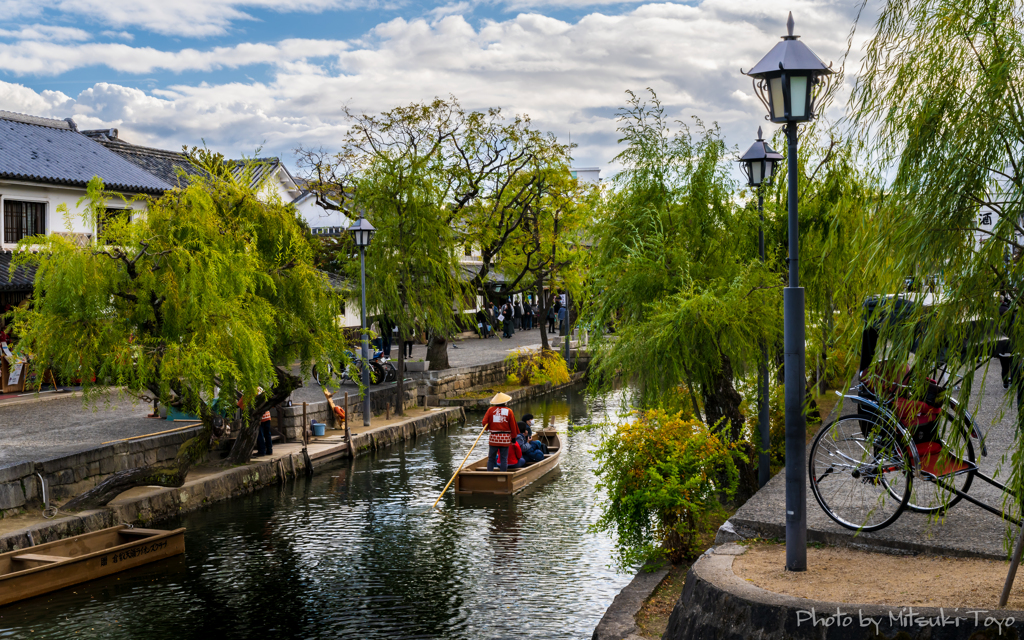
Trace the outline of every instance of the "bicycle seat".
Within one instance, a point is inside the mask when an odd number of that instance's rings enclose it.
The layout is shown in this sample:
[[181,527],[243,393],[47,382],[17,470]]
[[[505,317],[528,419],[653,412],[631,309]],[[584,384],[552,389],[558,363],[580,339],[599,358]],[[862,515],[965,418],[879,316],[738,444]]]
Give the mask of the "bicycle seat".
[[940,442],[924,442],[916,445],[920,461],[920,468],[922,472],[937,478],[973,470],[975,466],[946,451]]

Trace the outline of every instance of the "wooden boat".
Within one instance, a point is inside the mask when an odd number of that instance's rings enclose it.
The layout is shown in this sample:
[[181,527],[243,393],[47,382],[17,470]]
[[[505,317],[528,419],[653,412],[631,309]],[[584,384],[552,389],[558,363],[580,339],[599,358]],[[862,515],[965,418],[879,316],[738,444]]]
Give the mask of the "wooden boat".
[[0,605],[36,596],[176,555],[184,552],[184,528],[168,531],[138,528],[121,525],[16,551],[0,554]]
[[558,466],[562,449],[561,438],[554,429],[537,432],[541,440],[547,444],[549,452],[543,460],[531,463],[520,469],[505,471],[487,471],[487,456],[467,466],[460,471],[456,480],[455,492],[462,495],[475,494],[513,495],[547,474]]

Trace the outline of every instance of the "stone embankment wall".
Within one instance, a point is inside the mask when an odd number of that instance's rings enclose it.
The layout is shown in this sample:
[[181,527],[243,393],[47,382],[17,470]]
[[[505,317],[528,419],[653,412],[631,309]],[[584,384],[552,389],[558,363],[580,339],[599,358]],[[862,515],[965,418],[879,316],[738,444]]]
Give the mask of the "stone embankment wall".
[[50,500],[65,498],[79,494],[95,486],[112,473],[132,468],[173,460],[181,444],[199,431],[198,427],[158,436],[113,443],[82,452],[54,458],[40,462],[22,462],[0,468],[0,508],[5,516],[15,514],[28,504],[36,505],[42,503],[38,473],[44,477]]
[[[571,374],[570,382],[553,386],[551,382],[533,385],[514,390],[508,393],[513,402],[527,399],[569,387],[583,380],[585,375],[583,371]],[[439,406],[461,406],[468,409],[485,410],[489,406],[490,398],[455,398],[439,399]],[[468,388],[464,393],[473,390]]]
[[[153,488],[141,497],[119,497],[104,508],[68,516],[61,514],[55,519],[0,536],[0,552],[20,549],[124,523],[148,526],[165,519],[200,509],[215,502],[245,495],[305,473],[305,458],[301,451],[269,459],[257,459],[244,466],[228,469],[190,481],[177,488]],[[464,410],[453,408],[426,413],[361,434],[353,435],[352,446],[356,456],[364,455],[380,447],[410,439],[465,421]],[[319,451],[310,450],[314,471],[339,457],[349,457],[348,444],[323,448]]]
[[[412,374],[418,383],[417,404],[429,406],[448,406],[454,404],[466,405],[464,400],[456,403],[446,402],[474,389],[506,383],[508,376],[506,361],[500,361],[481,365],[455,368],[439,371],[430,371],[419,374]],[[578,373],[584,371],[589,363],[589,355],[575,351],[570,351],[570,359]],[[574,377],[574,381],[582,378],[582,374]],[[538,393],[551,391],[546,389]]]

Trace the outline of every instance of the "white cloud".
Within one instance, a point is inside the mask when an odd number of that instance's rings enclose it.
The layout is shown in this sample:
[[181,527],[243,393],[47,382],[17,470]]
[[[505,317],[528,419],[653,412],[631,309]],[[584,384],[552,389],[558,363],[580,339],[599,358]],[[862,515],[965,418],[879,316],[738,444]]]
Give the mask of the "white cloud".
[[576,156],[580,165],[603,166],[617,153],[614,113],[625,103],[624,90],[656,89],[670,117],[689,122],[690,114],[721,123],[729,143],[746,149],[764,120],[764,109],[753,96],[749,79],[739,73],[752,67],[785,31],[786,11],[793,9],[803,39],[825,60],[840,61],[855,9],[840,0],[766,0],[754,11],[742,0],[706,0],[695,6],[668,3],[644,5],[621,15],[589,14],[573,24],[530,12],[475,27],[458,14],[433,19],[396,19],[379,25],[358,41],[293,40],[171,52],[120,44],[88,43],[0,49],[0,68],[34,68],[41,74],[61,65],[103,64],[123,72],[232,68],[255,64],[272,64],[272,73],[260,81],[238,79],[225,83],[181,83],[148,91],[102,82],[73,97],[35,92],[18,85],[0,83],[0,108],[61,117],[74,116],[83,128],[118,127],[129,141],[173,149],[205,139],[211,146],[234,156],[263,145],[266,152],[286,155],[299,144],[335,146],[345,129],[342,106],[368,112],[453,93],[468,108],[500,107],[507,113],[528,113],[536,125],[579,144]]
[[37,40],[53,42],[78,41],[86,41],[91,39],[91,33],[77,28],[38,24],[23,26],[16,30],[0,29],[0,38],[7,38],[19,40]]

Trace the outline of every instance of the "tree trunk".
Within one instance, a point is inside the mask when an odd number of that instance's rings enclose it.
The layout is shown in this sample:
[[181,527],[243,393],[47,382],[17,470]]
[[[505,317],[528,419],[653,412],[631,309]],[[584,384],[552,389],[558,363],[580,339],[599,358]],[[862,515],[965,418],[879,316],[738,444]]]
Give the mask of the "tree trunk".
[[[265,398],[264,402],[250,411],[248,424],[243,426],[227,458],[227,463],[233,465],[243,465],[249,462],[258,437],[259,418],[266,411],[275,406],[282,404],[294,390],[302,386],[302,380],[283,370],[279,367],[275,367],[277,383],[273,391],[273,395]],[[306,429],[308,425],[302,425],[302,430]]]
[[442,370],[450,368],[448,357],[447,348],[448,341],[445,337],[437,335],[431,335],[428,342],[427,357],[431,370]]
[[404,385],[405,357],[404,332],[399,325],[397,337],[399,352],[397,366],[395,413],[398,416],[404,416]]
[[[719,432],[726,432],[732,442],[738,441],[740,437],[744,419],[740,409],[742,398],[735,388],[733,382],[733,372],[730,359],[722,354],[722,367],[718,374],[714,376],[711,384],[704,387],[703,396],[707,424]],[[718,424],[721,419],[723,423]]]
[[538,276],[538,298],[539,302],[538,319],[540,326],[541,346],[542,350],[550,350],[547,332],[547,314],[548,306],[547,297],[544,291],[543,276]]

